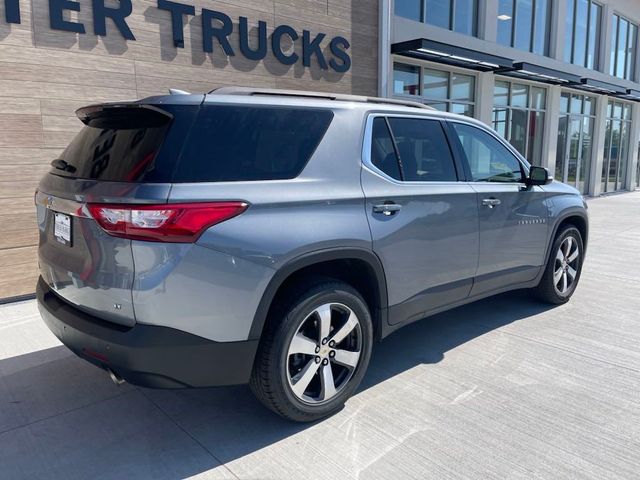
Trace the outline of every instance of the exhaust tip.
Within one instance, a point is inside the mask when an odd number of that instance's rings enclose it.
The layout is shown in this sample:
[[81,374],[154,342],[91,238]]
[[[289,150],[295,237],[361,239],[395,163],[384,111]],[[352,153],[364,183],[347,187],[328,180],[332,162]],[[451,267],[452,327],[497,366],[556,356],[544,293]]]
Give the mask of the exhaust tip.
[[110,377],[114,384],[118,386],[122,385],[126,381],[116,373],[110,369],[107,369],[107,373],[108,372]]

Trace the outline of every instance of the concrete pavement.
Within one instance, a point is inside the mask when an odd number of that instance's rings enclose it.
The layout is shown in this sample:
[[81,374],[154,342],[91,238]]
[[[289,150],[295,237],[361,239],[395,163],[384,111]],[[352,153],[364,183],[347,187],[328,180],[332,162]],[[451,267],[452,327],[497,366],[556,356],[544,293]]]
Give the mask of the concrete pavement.
[[589,200],[592,227],[585,267],[575,296],[569,304],[553,309],[535,302],[522,292],[503,295],[427,319],[402,329],[376,347],[364,385],[341,413],[313,425],[288,424],[260,406],[246,387],[183,391],[156,391],[125,385],[116,388],[102,371],[74,357],[50,334],[40,319],[33,301],[0,306],[0,478],[108,479],[112,478],[303,479],[594,478],[639,478],[640,469],[640,192]]

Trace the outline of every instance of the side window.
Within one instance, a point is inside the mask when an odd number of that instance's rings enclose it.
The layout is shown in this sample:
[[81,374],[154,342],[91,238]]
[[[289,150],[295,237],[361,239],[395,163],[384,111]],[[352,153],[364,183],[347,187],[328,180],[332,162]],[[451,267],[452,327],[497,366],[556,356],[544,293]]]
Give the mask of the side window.
[[398,161],[393,144],[393,141],[384,118],[382,117],[376,117],[373,121],[372,130],[371,153],[371,161],[374,166],[389,176],[397,180],[401,180],[401,176]]
[[473,182],[521,182],[523,178],[522,169],[519,161],[512,153],[493,136],[479,128],[470,125],[452,122],[453,127],[457,134],[468,162]]
[[433,120],[390,117],[389,122],[398,150],[404,181],[419,181],[423,182],[436,181],[456,181],[457,177],[453,158],[445,134],[439,121]]

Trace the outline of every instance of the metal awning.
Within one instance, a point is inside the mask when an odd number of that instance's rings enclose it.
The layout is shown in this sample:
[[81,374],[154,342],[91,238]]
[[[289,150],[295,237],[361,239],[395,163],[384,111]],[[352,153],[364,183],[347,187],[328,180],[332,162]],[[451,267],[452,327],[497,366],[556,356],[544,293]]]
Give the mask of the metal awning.
[[580,82],[572,83],[570,87],[574,88],[596,93],[611,95],[622,95],[627,93],[627,88],[618,85],[589,78],[581,78]]
[[422,38],[412,40],[398,43],[391,45],[391,53],[404,56],[477,70],[484,71],[494,71],[500,69],[507,69],[513,67],[513,60],[507,58],[489,54],[466,48],[435,41]]
[[500,69],[495,72],[505,75],[548,83],[558,85],[563,85],[580,82],[581,77],[577,75],[573,75],[565,72],[525,62],[518,62],[513,64],[512,69]]
[[617,94],[615,95],[616,97],[624,99],[633,101],[640,102],[640,92],[639,90],[631,89],[626,89],[626,92],[623,94]]

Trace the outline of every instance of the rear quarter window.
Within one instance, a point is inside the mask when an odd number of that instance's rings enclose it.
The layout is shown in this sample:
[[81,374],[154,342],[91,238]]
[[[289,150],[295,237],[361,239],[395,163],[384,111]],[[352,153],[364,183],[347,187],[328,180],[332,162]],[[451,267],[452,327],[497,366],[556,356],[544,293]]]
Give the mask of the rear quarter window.
[[334,113],[329,110],[304,108],[212,105],[202,107],[186,143],[173,182],[221,182],[290,179],[299,175],[318,146],[331,122]]

